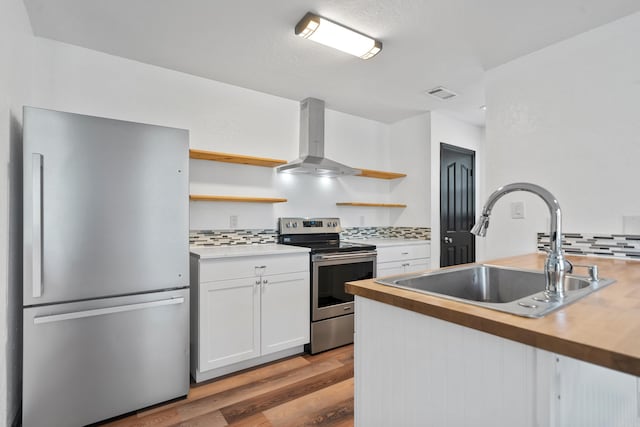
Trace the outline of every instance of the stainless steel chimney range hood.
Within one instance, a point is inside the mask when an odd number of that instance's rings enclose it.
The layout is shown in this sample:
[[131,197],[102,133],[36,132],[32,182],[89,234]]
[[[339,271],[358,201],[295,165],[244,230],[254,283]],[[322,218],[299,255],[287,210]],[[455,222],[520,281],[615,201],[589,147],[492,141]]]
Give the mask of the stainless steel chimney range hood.
[[313,98],[308,98],[301,101],[300,122],[300,157],[297,159],[277,168],[277,172],[303,174],[328,177],[333,177],[360,174],[361,170],[353,168],[326,158],[324,156],[324,115],[325,105],[324,101]]

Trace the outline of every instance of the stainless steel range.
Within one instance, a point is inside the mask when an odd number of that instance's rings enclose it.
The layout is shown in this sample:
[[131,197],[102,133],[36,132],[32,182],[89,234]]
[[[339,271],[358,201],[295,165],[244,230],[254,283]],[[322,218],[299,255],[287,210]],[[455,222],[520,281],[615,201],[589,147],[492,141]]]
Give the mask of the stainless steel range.
[[376,274],[376,246],[344,242],[340,240],[341,225],[339,218],[279,218],[279,243],[310,248],[311,320],[311,341],[306,350],[313,354],[353,342],[354,324],[354,305],[353,296],[345,292],[344,282],[373,278]]

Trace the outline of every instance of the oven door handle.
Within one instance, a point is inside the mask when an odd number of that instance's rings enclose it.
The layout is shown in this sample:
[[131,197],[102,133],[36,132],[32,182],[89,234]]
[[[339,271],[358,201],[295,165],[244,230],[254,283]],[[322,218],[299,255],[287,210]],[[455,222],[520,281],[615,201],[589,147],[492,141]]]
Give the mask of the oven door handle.
[[365,258],[377,255],[376,251],[369,251],[367,252],[348,253],[342,254],[320,255],[315,255],[313,261],[331,260],[348,259],[361,258]]

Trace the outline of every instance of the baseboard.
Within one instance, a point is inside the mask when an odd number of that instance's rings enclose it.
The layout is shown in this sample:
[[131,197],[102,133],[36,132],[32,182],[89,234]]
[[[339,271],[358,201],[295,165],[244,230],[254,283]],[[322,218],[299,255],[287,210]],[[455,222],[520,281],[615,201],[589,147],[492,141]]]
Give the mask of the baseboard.
[[230,365],[202,372],[196,369],[192,370],[191,375],[197,384],[198,383],[236,372],[242,370],[260,365],[291,356],[304,353],[304,346],[297,346],[293,348],[284,350],[264,356],[240,362]]

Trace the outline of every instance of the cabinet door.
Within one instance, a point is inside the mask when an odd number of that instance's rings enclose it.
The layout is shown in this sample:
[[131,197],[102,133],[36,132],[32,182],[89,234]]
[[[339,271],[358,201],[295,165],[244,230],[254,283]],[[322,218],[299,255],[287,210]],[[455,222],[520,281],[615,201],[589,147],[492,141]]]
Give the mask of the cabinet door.
[[262,296],[262,354],[264,355],[308,343],[310,331],[310,296],[309,273],[296,273],[273,275],[267,275],[262,278],[261,292]]
[[260,307],[259,278],[246,278],[213,282],[201,283],[199,295],[199,370],[203,371],[224,366],[255,357],[260,356]]

